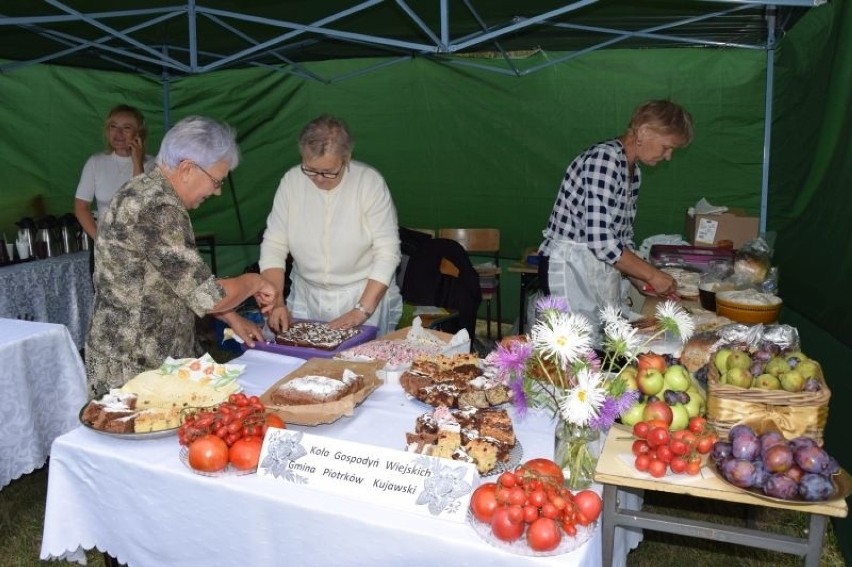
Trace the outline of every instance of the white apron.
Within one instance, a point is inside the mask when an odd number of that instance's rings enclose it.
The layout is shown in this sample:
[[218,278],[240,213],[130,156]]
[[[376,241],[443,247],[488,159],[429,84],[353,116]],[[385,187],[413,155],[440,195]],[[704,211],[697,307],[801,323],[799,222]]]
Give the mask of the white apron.
[[[325,289],[310,285],[294,271],[291,273],[292,283],[291,291],[287,299],[288,310],[293,318],[316,320],[327,322],[335,319],[352,309],[360,299],[367,282],[362,282],[330,289]],[[395,280],[391,282],[385,294],[375,311],[365,324],[378,327],[378,337],[395,330],[402,313],[403,302]]]
[[599,310],[608,305],[621,306],[621,284],[622,274],[617,269],[595,257],[586,245],[567,240],[558,240],[553,242],[549,256],[548,273],[548,283],[551,295],[566,297],[570,312],[584,315],[594,325],[598,340],[603,337],[600,332]]

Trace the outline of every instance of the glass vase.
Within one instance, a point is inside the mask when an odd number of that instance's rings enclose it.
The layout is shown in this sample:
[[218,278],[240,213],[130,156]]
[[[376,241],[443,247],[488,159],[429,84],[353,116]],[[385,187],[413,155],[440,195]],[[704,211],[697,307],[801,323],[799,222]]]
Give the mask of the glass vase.
[[592,485],[595,470],[600,453],[600,431],[561,420],[556,424],[555,437],[555,453],[554,460],[562,469],[565,479],[565,486],[574,491],[586,489]]

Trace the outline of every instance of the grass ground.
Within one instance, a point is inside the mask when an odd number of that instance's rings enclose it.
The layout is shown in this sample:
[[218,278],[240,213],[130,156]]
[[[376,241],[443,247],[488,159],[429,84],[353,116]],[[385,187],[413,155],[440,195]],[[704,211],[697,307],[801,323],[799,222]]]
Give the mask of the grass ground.
[[[790,567],[803,565],[802,559],[795,556],[722,543],[646,531],[644,541],[628,556],[627,567]],[[0,491],[0,567],[62,566],[71,564],[64,562],[45,562],[38,559],[40,548],[47,487],[48,465],[15,481]],[[646,495],[645,510],[661,513],[669,513],[729,524],[745,525],[745,507],[713,501],[660,493],[650,493]],[[757,527],[803,538],[807,527],[806,514],[761,507],[757,509]],[[820,567],[846,567],[830,524],[824,542]],[[216,359],[222,361],[232,358],[235,354],[220,350],[209,338],[210,334],[202,333],[202,341]],[[96,550],[87,552],[89,566],[104,567],[103,556]],[[486,338],[477,341],[485,346],[490,344]]]

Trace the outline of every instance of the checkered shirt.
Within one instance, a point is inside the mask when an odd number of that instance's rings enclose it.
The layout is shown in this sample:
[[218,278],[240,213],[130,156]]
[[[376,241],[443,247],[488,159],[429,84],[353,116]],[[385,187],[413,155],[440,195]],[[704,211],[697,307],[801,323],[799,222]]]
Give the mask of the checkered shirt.
[[641,179],[640,167],[635,166],[632,182],[628,179],[628,163],[624,147],[618,139],[612,139],[592,146],[574,159],[567,169],[544,233],[545,239],[538,251],[543,255],[549,255],[555,241],[568,239],[575,242],[586,243],[597,258],[610,264],[614,264],[620,259],[624,247],[633,248],[633,224],[636,213],[636,205]]

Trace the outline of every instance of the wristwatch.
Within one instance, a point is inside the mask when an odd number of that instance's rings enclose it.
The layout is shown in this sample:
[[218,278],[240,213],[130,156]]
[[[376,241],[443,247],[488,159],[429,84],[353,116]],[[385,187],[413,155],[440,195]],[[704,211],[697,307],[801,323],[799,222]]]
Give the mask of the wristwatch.
[[369,311],[361,302],[357,302],[354,307],[354,309],[361,312],[367,316],[368,318],[372,316],[372,312]]

